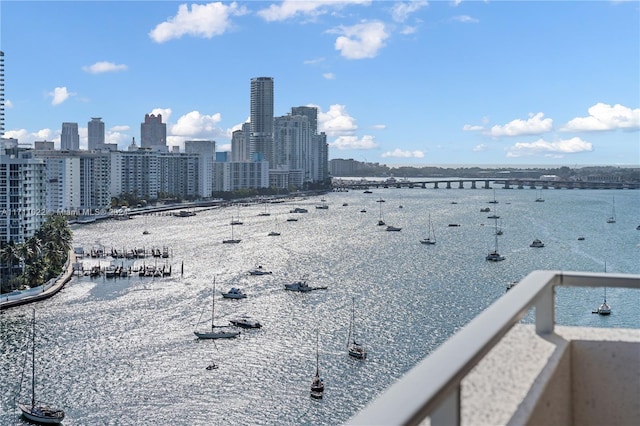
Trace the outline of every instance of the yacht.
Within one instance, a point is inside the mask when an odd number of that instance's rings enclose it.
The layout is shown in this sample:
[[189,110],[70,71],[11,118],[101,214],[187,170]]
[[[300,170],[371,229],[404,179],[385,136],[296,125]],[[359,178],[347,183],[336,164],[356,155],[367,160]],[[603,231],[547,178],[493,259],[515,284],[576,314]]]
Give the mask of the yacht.
[[239,318],[231,320],[230,321],[231,324],[237,327],[244,328],[260,328],[262,327],[261,323],[257,321],[247,317],[241,317],[243,318]]
[[538,239],[534,239],[532,243],[531,242],[530,247],[540,248],[545,246],[543,242],[542,241]]
[[385,230],[388,231],[401,231],[402,228],[389,225],[390,226],[387,226]]
[[303,292],[308,292],[314,289],[308,285],[305,277],[304,277],[298,281],[295,282],[290,284],[285,284],[285,290]]
[[249,271],[249,275],[259,276],[260,275],[268,275],[272,274],[272,271],[268,271],[264,269],[263,269],[262,265],[258,265],[257,267]]
[[222,295],[225,298],[235,299],[239,299],[246,298],[247,296],[242,290],[238,288],[233,287],[227,292],[223,292]]

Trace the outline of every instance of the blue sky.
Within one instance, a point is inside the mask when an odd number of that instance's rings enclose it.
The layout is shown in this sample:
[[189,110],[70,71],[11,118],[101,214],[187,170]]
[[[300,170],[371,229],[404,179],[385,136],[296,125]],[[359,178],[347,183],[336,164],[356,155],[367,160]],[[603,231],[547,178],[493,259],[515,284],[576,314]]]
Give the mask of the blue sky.
[[5,53],[5,134],[27,144],[39,139],[58,141],[62,122],[79,122],[82,147],[86,147],[86,126],[91,117],[102,117],[107,129],[107,141],[126,149],[132,138],[140,139],[140,125],[146,113],[162,113],[168,128],[168,145],[180,145],[188,139],[214,139],[219,151],[230,150],[230,133],[248,120],[250,79],[261,75],[275,78],[275,116],[285,115],[293,106],[312,105],[319,107],[320,129],[328,134],[329,158],[346,158],[392,165],[498,164],[513,165],[545,165],[640,164],[640,3],[636,1],[385,1],[351,0],[209,2],[137,1],[5,1],[0,1],[0,47]]

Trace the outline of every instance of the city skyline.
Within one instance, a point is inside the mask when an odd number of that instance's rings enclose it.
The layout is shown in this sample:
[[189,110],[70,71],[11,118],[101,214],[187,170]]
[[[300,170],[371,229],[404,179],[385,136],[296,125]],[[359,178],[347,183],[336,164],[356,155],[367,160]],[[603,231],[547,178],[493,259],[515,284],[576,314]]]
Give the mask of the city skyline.
[[[230,150],[231,136],[250,116],[250,80],[265,75],[274,79],[274,116],[284,116],[297,106],[318,107],[318,132],[326,132],[330,159],[344,158],[395,165],[455,164],[558,165],[639,163],[640,98],[639,2],[423,2],[379,2],[358,0],[304,2],[237,2],[185,3],[165,1],[133,2],[43,2],[36,9],[28,2],[3,1],[0,5],[1,39],[5,70],[5,135],[28,144],[36,140],[54,140],[59,148],[62,122],[79,122],[80,148],[87,148],[87,121],[101,116],[106,128],[105,141],[125,150],[133,138],[140,141],[140,125],[146,114],[161,114],[167,129],[167,145],[184,147],[184,140],[213,139],[221,152]],[[51,22],[65,22],[52,31]]]

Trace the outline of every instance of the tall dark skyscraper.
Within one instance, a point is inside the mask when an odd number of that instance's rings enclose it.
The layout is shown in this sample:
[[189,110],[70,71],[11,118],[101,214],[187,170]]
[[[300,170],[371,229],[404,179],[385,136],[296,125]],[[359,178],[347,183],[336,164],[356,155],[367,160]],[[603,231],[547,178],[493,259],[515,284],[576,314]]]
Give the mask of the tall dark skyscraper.
[[97,117],[98,118],[92,118],[90,122],[88,122],[88,150],[94,150],[103,149],[105,142],[105,125],[101,118]]
[[143,123],[141,123],[141,147],[146,148],[151,148],[158,151],[167,151],[166,139],[167,137],[166,123],[162,123],[162,115],[160,114],[155,115],[145,114],[145,118]]
[[64,122],[62,124],[60,150],[72,150],[76,151],[79,150],[79,140],[78,123]]
[[271,168],[274,164],[273,153],[273,144],[274,136],[273,132],[274,116],[274,82],[272,77],[259,77],[251,79],[250,106],[250,150],[251,160],[255,161],[268,160]]

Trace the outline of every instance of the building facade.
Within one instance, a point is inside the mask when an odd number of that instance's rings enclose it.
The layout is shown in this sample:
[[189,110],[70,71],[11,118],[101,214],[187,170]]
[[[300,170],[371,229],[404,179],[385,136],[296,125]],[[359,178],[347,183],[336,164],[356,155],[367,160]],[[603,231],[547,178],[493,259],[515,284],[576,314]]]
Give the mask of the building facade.
[[274,108],[274,81],[272,77],[258,77],[251,79],[250,96],[250,151],[251,161],[268,161],[271,165],[273,161],[273,130]]
[[205,140],[201,141],[185,141],[185,153],[198,155],[198,173],[197,178],[198,196],[202,198],[210,198],[212,194],[214,181],[213,168],[213,164],[215,160],[215,141],[210,141]]
[[63,150],[75,151],[79,150],[79,140],[78,123],[68,122],[63,122],[62,127],[60,145],[60,149]]
[[143,123],[141,123],[141,147],[163,152],[167,152],[168,149],[166,144],[167,140],[167,134],[166,123],[162,123],[162,114],[153,115],[155,114],[145,114],[145,118]]
[[98,117],[90,119],[92,120],[88,122],[88,143],[87,150],[99,150],[103,149],[105,142],[105,125],[101,118]]
[[33,236],[45,221],[47,212],[46,207],[45,176],[46,176],[45,164],[43,160],[35,157],[32,149],[19,148],[17,139],[0,139],[0,242],[5,243],[9,241],[20,243]]

